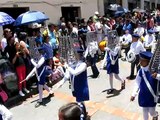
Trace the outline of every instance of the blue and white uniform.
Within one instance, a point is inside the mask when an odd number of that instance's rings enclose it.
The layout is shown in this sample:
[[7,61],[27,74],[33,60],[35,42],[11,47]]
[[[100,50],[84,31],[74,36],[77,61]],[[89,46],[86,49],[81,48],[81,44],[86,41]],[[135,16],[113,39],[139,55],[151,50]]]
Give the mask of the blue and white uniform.
[[52,70],[50,66],[47,66],[45,60],[45,56],[41,56],[40,60],[39,60],[37,64],[32,58],[31,61],[33,65],[34,65],[36,69],[35,72],[38,80],[38,84],[39,96],[39,102],[42,102],[43,90],[43,88],[49,92],[49,94],[52,94],[52,92],[49,88],[45,83],[46,83],[46,77],[47,77],[52,74]]
[[[119,74],[119,68],[118,55],[120,48],[121,47],[115,47],[116,48],[112,51],[113,50],[109,50],[107,53],[107,67],[106,65],[107,74],[116,73],[114,74]],[[112,64],[112,61],[116,62],[114,63],[116,64]]]
[[87,77],[87,66],[85,62],[80,61],[79,60],[77,64],[74,68],[72,67],[73,68],[69,67],[68,69],[71,77],[71,83],[72,93],[75,98],[76,96],[76,101],[79,102],[81,102],[89,100],[89,91]]
[[[148,120],[149,118],[149,112],[150,114],[154,119],[155,117],[155,120],[158,120],[157,116],[158,114],[155,109],[156,108],[156,104],[157,104],[155,101],[156,96],[157,84],[158,80],[160,80],[160,74],[157,74],[156,79],[152,77],[152,75],[149,71],[149,66],[141,66],[141,69],[139,70],[137,75],[136,78],[135,86],[132,94],[132,96],[134,99],[139,92],[138,98],[138,102],[140,107],[142,107],[143,111],[143,116],[144,120]],[[143,60],[150,60],[152,56],[152,53],[147,51],[146,53],[145,51],[140,53],[140,64],[143,65]]]
[[105,49],[107,53],[107,59],[106,57],[107,62],[106,71],[107,69],[107,74],[109,74],[109,78],[110,88],[111,91],[107,93],[109,94],[113,89],[113,74],[114,76],[117,80],[121,81],[121,84],[122,82],[124,87],[123,88],[124,90],[125,85],[124,81],[125,83],[124,79],[122,79],[119,75],[119,63],[118,59],[120,58],[118,57],[119,53],[118,55],[120,48],[121,47],[117,46],[113,49],[115,50],[110,50],[109,48],[105,48]]
[[148,67],[142,67],[139,71],[136,78],[137,87],[139,88],[139,94],[138,101],[140,106],[143,107],[155,107],[156,105],[155,101],[154,103],[154,98],[147,86],[142,75],[142,70],[144,70],[144,72],[148,81],[150,84],[154,92],[156,93],[157,87],[157,80],[152,77],[148,70]]

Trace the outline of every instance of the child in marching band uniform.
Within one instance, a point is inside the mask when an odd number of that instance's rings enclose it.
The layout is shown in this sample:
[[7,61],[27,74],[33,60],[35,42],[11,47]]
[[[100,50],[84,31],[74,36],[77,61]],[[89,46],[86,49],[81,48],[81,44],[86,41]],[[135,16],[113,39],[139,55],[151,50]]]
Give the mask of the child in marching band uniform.
[[135,65],[137,69],[137,73],[140,68],[139,61],[139,53],[143,51],[145,51],[145,49],[143,45],[139,39],[140,39],[140,36],[137,34],[132,34],[132,41],[129,52],[132,51],[135,56],[135,60],[131,62],[131,69],[130,76],[129,76],[126,78],[131,80],[135,79],[134,73]]
[[83,52],[85,52],[81,49],[76,49],[76,53],[75,55],[77,64],[76,62],[76,65],[73,67],[74,66],[70,67],[69,65],[67,70],[69,71],[69,72],[71,80],[71,87],[73,96],[76,97],[76,101],[79,102],[88,101],[89,99],[89,91],[87,77],[87,65],[83,60]]
[[52,66],[51,68],[52,63],[50,63],[51,61],[49,57],[45,52],[44,54],[44,49],[46,48],[40,47],[38,49],[41,55],[41,56],[38,62],[36,62],[32,59],[31,58],[31,62],[34,66],[33,70],[32,70],[26,78],[25,80],[27,80],[35,73],[38,80],[38,87],[39,95],[39,99],[36,105],[34,106],[37,107],[41,105],[43,105],[42,99],[43,95],[43,88],[49,92],[49,96],[48,96],[49,98],[53,96],[54,95],[52,91],[50,89],[46,84],[46,81],[47,77],[51,77],[53,71],[52,70]]
[[107,47],[105,49],[107,52],[107,59],[106,57],[107,61],[107,67],[106,65],[107,73],[108,75],[109,73],[110,88],[107,92],[107,94],[108,94],[112,93],[114,89],[113,88],[113,75],[114,75],[116,79],[121,81],[121,89],[125,89],[125,80],[122,79],[119,75],[119,66],[118,55],[120,54],[118,54],[120,50],[120,46],[117,46],[112,50]]
[[144,120],[148,120],[149,116],[149,112],[153,119],[154,120],[158,120],[158,114],[155,110],[156,106],[156,101],[154,100],[158,98],[156,96],[157,84],[157,80],[160,80],[160,74],[155,73],[151,74],[149,71],[149,62],[152,56],[152,53],[147,51],[147,52],[145,51],[140,53],[140,62],[141,68],[138,72],[137,76],[136,77],[136,82],[134,90],[130,99],[132,101],[134,101],[135,98],[138,92],[139,92],[138,103],[139,101],[139,106],[142,107],[143,111],[143,114]]

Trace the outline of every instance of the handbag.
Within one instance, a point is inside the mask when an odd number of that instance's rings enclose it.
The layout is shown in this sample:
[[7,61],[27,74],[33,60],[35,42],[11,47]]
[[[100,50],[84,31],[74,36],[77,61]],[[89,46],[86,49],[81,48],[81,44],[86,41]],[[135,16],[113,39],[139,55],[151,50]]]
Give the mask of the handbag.
[[2,99],[4,103],[5,102],[8,100],[8,96],[6,92],[2,89],[1,88],[0,95]]

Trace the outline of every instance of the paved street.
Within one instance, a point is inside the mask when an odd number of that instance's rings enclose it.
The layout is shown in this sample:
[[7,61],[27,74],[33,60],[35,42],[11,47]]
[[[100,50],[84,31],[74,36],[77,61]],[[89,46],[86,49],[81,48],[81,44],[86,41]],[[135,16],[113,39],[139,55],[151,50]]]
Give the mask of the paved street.
[[[121,85],[120,81],[116,80],[114,80],[114,86],[115,90],[114,94],[108,95],[107,94],[105,90],[109,88],[109,84],[108,77],[105,70],[101,70],[100,72],[100,76],[96,79],[88,78],[90,93],[90,101],[86,103],[87,109],[92,120],[142,120],[142,112],[140,107],[138,106],[137,99],[133,102],[130,102],[130,98],[133,88],[134,84],[134,80],[126,80],[126,89],[122,91],[120,89]],[[55,91],[55,96],[50,100],[52,101],[45,101],[48,102],[45,106],[41,106],[37,108],[34,107],[36,103],[38,96],[36,95],[31,98],[28,99],[21,104],[14,107],[10,109],[14,115],[14,120],[58,120],[58,109],[63,105],[69,102],[75,101],[75,100],[72,96],[71,91],[68,86],[69,86],[67,81],[65,85]],[[130,69],[130,65],[128,62],[124,62],[120,61],[120,75],[124,78],[129,75]],[[91,71],[89,67],[88,70],[88,75],[91,75]],[[158,105],[156,110],[160,112],[160,106]],[[46,96],[48,95],[46,91],[44,91],[44,95]],[[97,63],[98,67],[100,67],[100,63]]]

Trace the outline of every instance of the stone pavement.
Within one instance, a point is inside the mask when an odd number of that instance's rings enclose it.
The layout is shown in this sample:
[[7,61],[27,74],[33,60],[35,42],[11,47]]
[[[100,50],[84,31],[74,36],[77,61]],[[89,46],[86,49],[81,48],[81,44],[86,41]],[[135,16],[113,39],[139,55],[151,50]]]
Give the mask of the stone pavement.
[[[106,70],[100,70],[100,74],[98,78],[95,79],[91,78],[88,79],[89,84],[90,96],[90,101],[86,102],[87,111],[91,117],[92,120],[142,120],[142,111],[140,107],[138,106],[137,97],[134,102],[130,102],[130,98],[134,85],[134,80],[126,80],[126,89],[122,91],[120,90],[121,84],[121,82],[115,79],[114,80],[114,86],[115,90],[113,94],[107,95],[106,91],[109,87],[108,75],[106,74]],[[46,106],[41,106],[37,108],[34,107],[35,104],[37,99],[38,99],[38,95],[35,95],[31,98],[29,98],[21,104],[14,107],[10,109],[12,112],[14,116],[14,120],[58,120],[58,111],[59,107],[69,102],[72,102],[76,100],[72,97],[71,90],[69,89],[69,85],[67,81],[62,87],[54,91],[55,95],[55,96],[51,98],[51,100],[46,101]],[[130,65],[128,62],[124,62],[120,61],[120,74],[124,79],[129,75],[130,71]],[[88,75],[91,75],[91,71],[89,66],[88,71]],[[48,94],[45,90],[44,92],[44,96],[47,96]],[[158,104],[157,109],[160,113],[160,107]],[[100,67],[100,63],[97,63],[98,67]]]

